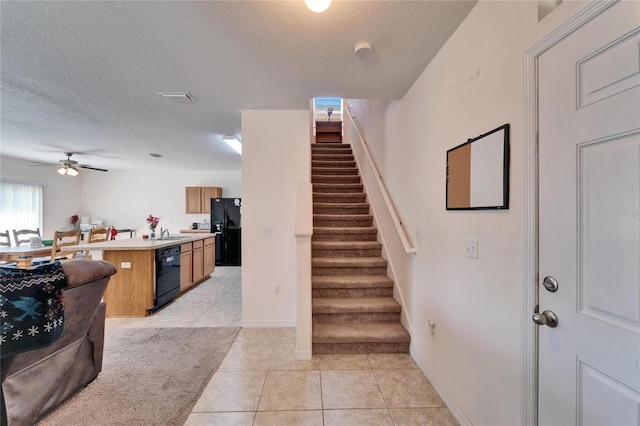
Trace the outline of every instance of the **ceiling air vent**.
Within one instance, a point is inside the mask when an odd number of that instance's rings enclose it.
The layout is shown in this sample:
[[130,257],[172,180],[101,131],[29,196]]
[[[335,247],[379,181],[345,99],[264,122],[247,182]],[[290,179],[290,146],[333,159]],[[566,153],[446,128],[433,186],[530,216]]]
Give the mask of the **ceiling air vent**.
[[195,100],[191,94],[187,92],[158,92],[159,95],[165,99],[178,102],[194,102]]

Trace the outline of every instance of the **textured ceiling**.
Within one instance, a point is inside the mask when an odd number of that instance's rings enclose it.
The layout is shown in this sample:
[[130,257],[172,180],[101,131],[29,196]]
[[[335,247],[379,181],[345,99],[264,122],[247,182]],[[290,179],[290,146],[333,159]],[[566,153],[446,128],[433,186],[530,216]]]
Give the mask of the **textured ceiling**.
[[[335,1],[324,14],[311,13],[301,1],[121,1],[16,2],[0,1],[1,107],[1,154],[37,161],[57,162],[66,150],[78,153],[73,159],[104,169],[161,168],[239,170],[241,158],[221,141],[224,134],[235,134],[241,139],[240,109],[305,109],[314,96],[389,100],[401,98],[473,7],[475,1]],[[159,91],[189,91],[197,101],[190,103],[176,103],[160,98]],[[373,44],[373,52],[361,58],[353,54],[355,43],[365,40]],[[162,159],[151,158],[148,153],[161,153]]]

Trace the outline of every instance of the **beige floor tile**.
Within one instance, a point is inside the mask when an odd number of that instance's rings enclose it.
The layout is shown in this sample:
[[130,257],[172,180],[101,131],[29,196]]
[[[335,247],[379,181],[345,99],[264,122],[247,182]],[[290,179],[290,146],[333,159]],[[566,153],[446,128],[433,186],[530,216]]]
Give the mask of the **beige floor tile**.
[[373,370],[375,376],[389,408],[413,408],[442,407],[443,403],[431,385],[420,370],[412,369],[407,370]]
[[253,421],[255,416],[255,412],[228,412],[226,413],[191,413],[184,425],[185,426],[249,426],[253,425]]
[[340,370],[336,371],[321,371],[321,375],[323,406],[324,409],[358,408],[386,408],[382,394],[374,376],[372,370]]
[[277,329],[276,338],[276,343],[281,342],[279,343],[286,342],[296,342],[296,327],[284,327]]
[[258,408],[258,403],[265,379],[266,372],[219,372],[215,373],[191,412],[214,412],[237,411],[254,411]]
[[389,410],[396,426],[411,426],[415,425],[434,426],[457,426],[459,424],[447,408],[416,408],[412,409],[391,409]]
[[347,425],[370,426],[391,426],[394,424],[391,417],[386,409],[360,409],[356,410],[324,410],[324,426],[342,426]]
[[418,366],[409,354],[368,354],[367,357],[372,369],[376,370],[391,369],[418,369]]
[[264,371],[268,370],[272,354],[273,346],[269,344],[251,343],[243,345],[233,344],[227,355],[217,371]]
[[335,355],[314,355],[313,358],[319,360],[321,370],[370,370],[371,367],[366,355],[362,354],[337,354]]
[[319,370],[319,361],[315,359],[307,360],[295,360],[295,343],[276,343],[274,347],[269,366],[269,370],[281,370],[285,371],[306,370]]
[[321,409],[322,405],[320,387],[320,378],[319,371],[268,371],[264,387],[258,408],[259,411],[285,410],[308,410]]
[[278,333],[278,328],[242,328],[237,336],[236,341],[244,342],[261,343],[275,343]]
[[321,410],[305,410],[303,411],[261,411],[256,413],[254,426],[323,426],[323,415]]

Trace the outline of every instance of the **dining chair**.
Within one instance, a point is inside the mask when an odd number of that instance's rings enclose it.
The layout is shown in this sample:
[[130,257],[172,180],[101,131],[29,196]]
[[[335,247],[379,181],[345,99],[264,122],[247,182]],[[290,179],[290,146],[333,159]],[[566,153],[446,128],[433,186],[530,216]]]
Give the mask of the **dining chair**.
[[77,245],[80,243],[81,234],[81,230],[73,230],[71,231],[56,231],[54,235],[51,254],[50,261],[72,259],[76,258],[79,250],[73,251],[61,251],[62,247]]
[[17,230],[13,230],[14,241],[17,246],[26,244],[30,244],[30,237],[41,237],[39,227],[34,230],[25,229]]
[[6,232],[0,232],[0,247],[11,247],[11,242],[10,235],[8,230],[4,231]]
[[[111,228],[101,227],[89,229],[89,233],[87,237],[87,243],[93,243],[107,241],[110,239],[111,232]],[[84,257],[91,259],[90,250],[84,251]]]

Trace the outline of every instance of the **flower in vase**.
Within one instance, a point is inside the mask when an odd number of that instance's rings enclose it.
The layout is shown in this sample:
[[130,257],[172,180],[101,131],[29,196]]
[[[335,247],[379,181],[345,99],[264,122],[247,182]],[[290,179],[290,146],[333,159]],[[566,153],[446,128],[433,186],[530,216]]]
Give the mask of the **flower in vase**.
[[150,214],[147,218],[146,220],[149,225],[149,227],[153,232],[157,226],[159,222],[159,217],[156,217]]
[[75,214],[70,217],[70,223],[75,226],[79,219],[79,216]]

